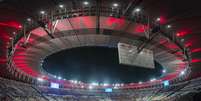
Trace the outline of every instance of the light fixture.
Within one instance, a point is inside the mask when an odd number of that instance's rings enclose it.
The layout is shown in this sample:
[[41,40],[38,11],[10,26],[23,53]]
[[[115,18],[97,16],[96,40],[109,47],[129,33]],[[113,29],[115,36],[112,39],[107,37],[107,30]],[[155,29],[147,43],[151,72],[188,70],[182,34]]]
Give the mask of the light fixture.
[[121,85],[122,86],[124,86],[123,82]]
[[138,12],[142,11],[141,10],[140,8],[137,8],[133,11]]
[[74,83],[77,84],[78,82],[79,81],[75,80]]
[[16,32],[13,32],[13,35],[16,35]]
[[181,71],[180,75],[184,75],[185,73],[184,69],[183,71]]
[[20,25],[17,27],[21,29],[22,27],[22,25]]
[[82,3],[85,5],[89,5],[89,2],[85,1]]
[[155,20],[157,21],[160,21],[161,19],[159,17]]
[[182,38],[181,41],[182,42],[184,42],[186,40]]
[[94,82],[92,83],[91,84],[91,85],[96,86],[100,85],[99,84]]
[[121,85],[117,83],[118,84],[113,85],[116,86],[117,86],[117,87]]
[[103,86],[108,86],[110,84],[104,83]]
[[152,82],[156,80],[157,79],[153,78],[150,80]]
[[166,73],[166,70],[165,69],[161,72]]
[[141,80],[138,84],[142,84]]
[[120,87],[114,86],[114,89],[118,89]]
[[178,32],[177,34],[176,32],[176,36],[179,37],[182,35]]
[[89,89],[93,89],[93,85],[92,87],[90,84]]
[[171,28],[172,26],[171,25],[167,25],[167,28]]
[[60,4],[59,6],[60,8],[64,8],[64,5]]
[[36,79],[40,82],[43,82],[45,80],[42,78],[38,78]]
[[58,79],[61,80],[63,78],[59,76]]
[[164,81],[163,82],[164,87],[165,86],[169,86],[169,82],[170,81],[166,80]]
[[75,84],[79,83],[78,82],[77,80],[71,80],[69,81]]
[[45,14],[45,11],[41,10],[43,11],[40,11],[40,14]]
[[114,7],[117,7],[120,6],[116,3],[113,4]]
[[81,87],[82,88],[84,88],[83,84]]
[[27,21],[30,22],[31,20],[31,18],[27,18]]

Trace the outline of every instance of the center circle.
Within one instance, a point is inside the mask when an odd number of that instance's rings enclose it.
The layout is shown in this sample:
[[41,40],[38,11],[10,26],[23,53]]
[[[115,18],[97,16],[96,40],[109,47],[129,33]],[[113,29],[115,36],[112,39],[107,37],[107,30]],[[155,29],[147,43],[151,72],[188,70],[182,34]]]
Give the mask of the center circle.
[[118,49],[116,48],[107,47],[93,46],[86,46],[84,47],[80,47],[68,49],[58,52],[48,56],[45,58],[42,66],[45,71],[54,75],[60,76],[68,80],[77,80],[86,83],[96,82],[103,83],[107,82],[108,83],[136,83],[140,81],[144,82],[149,80],[152,78],[156,78],[161,76],[162,75],[161,70],[162,72],[163,68],[158,62],[154,61],[155,65],[155,69],[151,69],[135,66],[131,66],[120,64],[119,65]]

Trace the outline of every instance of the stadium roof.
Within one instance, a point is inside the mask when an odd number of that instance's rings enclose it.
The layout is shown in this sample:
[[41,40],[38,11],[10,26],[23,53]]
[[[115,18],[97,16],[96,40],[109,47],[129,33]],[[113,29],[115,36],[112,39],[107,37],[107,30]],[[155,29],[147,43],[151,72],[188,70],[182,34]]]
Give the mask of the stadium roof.
[[[189,48],[191,53],[192,70],[192,74],[199,73],[201,64],[201,45],[198,43],[201,42],[201,14],[199,10],[201,9],[200,2],[198,0],[191,2],[188,0],[165,0],[167,1],[161,0],[97,0],[100,4],[106,6],[111,7],[113,3],[117,3],[119,8],[124,9],[125,15],[129,15],[129,13],[132,13],[132,10],[137,7],[143,9],[143,13],[148,14],[151,19],[155,19],[160,18],[160,23],[164,25],[171,25],[171,30],[174,30],[175,34],[185,45],[185,47]],[[41,10],[45,11],[51,9],[58,8],[59,4],[63,4],[67,8],[78,8],[83,5],[83,0],[71,0],[67,1],[57,0],[42,0],[38,1],[34,0],[1,0],[0,3],[0,31],[3,34],[0,36],[1,40],[0,43],[2,44],[1,48],[2,54],[0,54],[2,58],[1,61],[1,67],[5,66],[6,60],[5,53],[6,55],[7,42],[15,29],[21,29],[23,22],[29,18],[36,18],[35,16],[39,14]],[[91,5],[95,5],[97,1],[93,0],[87,0]]]

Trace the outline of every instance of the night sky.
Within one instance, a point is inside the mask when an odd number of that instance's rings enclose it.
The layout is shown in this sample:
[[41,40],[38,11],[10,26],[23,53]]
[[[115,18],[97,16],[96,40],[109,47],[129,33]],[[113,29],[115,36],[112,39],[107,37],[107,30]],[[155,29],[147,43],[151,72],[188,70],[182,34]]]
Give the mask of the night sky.
[[81,47],[79,48],[75,48],[66,50],[53,54],[49,56],[44,60],[43,67],[46,71],[54,75],[60,76],[69,80],[78,80],[87,83],[96,82],[103,83],[107,82],[108,83],[126,83],[144,81],[150,80],[152,78],[161,76],[161,73],[162,69],[161,65],[155,62],[156,69],[149,69],[138,67],[119,64],[118,53],[118,49],[116,48],[100,47]]

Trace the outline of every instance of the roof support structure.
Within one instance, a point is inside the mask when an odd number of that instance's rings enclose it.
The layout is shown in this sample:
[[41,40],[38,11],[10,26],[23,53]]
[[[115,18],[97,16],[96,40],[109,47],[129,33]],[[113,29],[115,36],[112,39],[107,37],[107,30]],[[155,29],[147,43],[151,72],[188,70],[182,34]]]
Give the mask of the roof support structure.
[[137,6],[141,4],[139,3],[142,3],[143,0],[132,0],[127,6],[125,10],[123,12],[124,17],[125,15],[129,15],[132,14],[132,10]]
[[101,4],[101,0],[96,0],[96,11],[97,15],[96,24],[96,33],[99,34],[100,34],[100,12]]
[[150,34],[149,32],[149,36],[151,36],[147,39],[149,40],[147,40],[140,45],[139,45],[137,49],[139,51],[136,53],[139,53],[145,48],[147,44],[151,41],[159,34],[160,28],[161,27],[157,26],[154,28],[153,29],[151,32]]

